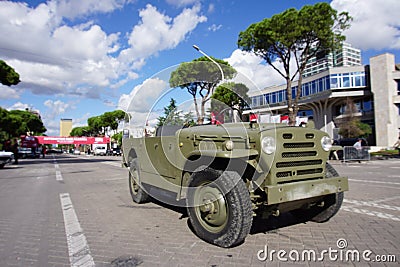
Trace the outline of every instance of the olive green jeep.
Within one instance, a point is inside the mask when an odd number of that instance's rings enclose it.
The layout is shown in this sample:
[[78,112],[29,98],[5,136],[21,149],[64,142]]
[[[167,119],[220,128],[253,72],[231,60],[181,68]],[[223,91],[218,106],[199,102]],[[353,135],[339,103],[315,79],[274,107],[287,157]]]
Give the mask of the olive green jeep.
[[278,216],[283,212],[289,212],[306,220],[317,222],[326,222],[338,212],[343,200],[343,192],[348,190],[348,181],[346,177],[341,177],[327,161],[330,152],[331,140],[325,132],[314,129],[311,122],[308,127],[292,127],[282,124],[265,124],[242,122],[220,125],[205,125],[183,128],[172,126],[164,126],[157,129],[155,136],[138,138],[129,137],[128,129],[125,133],[123,141],[123,165],[129,168],[129,186],[133,202],[140,203],[148,201],[150,197],[171,205],[186,207],[189,219],[195,233],[203,240],[222,247],[229,247],[242,243],[249,233],[255,216],[266,219],[270,216]]

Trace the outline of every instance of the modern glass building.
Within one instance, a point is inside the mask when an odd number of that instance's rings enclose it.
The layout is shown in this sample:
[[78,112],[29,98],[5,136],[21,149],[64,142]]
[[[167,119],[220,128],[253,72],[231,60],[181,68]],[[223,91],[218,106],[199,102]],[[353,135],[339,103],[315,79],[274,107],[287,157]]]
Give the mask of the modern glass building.
[[[400,123],[400,72],[395,63],[394,54],[383,54],[370,59],[370,65],[362,66],[352,66],[332,67],[326,70],[304,78],[301,91],[299,116],[312,116],[317,128],[326,131],[334,138],[338,138],[339,125],[345,116],[346,103],[350,98],[356,107],[356,111],[354,115],[359,117],[361,121],[370,125],[374,131],[369,140],[371,145],[390,146],[396,141],[399,133]],[[261,116],[285,114],[287,110],[286,102],[287,98],[286,85],[267,87],[260,91],[250,93],[252,110]],[[293,82],[291,93],[293,98],[297,89],[297,82]]]
[[358,66],[362,66],[361,54],[361,50],[353,47],[348,43],[343,43],[341,49],[327,54],[323,53],[318,54],[310,59],[307,64],[304,72],[303,77],[306,77],[314,75],[327,70],[334,67],[339,67]]

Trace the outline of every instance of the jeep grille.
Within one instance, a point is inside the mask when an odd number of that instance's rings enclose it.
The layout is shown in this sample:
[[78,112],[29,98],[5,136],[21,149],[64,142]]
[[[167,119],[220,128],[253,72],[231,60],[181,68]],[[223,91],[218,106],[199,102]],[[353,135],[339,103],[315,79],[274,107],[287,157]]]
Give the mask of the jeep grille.
[[275,156],[276,160],[275,167],[271,169],[271,175],[276,178],[276,183],[279,184],[315,179],[319,179],[324,178],[325,162],[318,153],[317,149],[316,149],[319,144],[319,140],[313,132],[307,129],[302,130],[296,129],[298,131],[294,134],[277,130],[276,136],[277,140],[277,150]]

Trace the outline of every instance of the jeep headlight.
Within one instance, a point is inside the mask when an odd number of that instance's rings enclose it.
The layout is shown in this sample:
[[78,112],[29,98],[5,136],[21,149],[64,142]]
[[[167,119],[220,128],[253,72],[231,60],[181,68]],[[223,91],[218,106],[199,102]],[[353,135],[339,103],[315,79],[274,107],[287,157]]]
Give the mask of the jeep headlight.
[[230,140],[228,141],[226,141],[225,146],[226,150],[230,151],[233,150],[234,146],[234,142]]
[[269,136],[265,137],[261,140],[261,146],[263,151],[267,154],[271,154],[275,152],[276,148],[276,142],[274,138]]
[[323,136],[321,140],[321,143],[322,147],[325,151],[329,151],[330,150],[332,146],[332,142],[331,138],[327,136]]

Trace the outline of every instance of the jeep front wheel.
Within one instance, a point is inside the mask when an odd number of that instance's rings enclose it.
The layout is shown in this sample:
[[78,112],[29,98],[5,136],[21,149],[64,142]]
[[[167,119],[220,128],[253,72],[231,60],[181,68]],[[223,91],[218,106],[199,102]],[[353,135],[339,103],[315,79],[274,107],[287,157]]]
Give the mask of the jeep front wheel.
[[[323,206],[314,206],[310,208],[306,209],[301,209],[293,210],[291,213],[300,219],[307,221],[311,221],[319,223],[323,223],[326,222],[334,216],[341,208],[344,196],[343,192],[327,195],[323,200]],[[325,178],[337,177],[339,175],[335,169],[328,163],[326,165],[326,173]]]
[[[326,206],[329,206],[326,208],[318,208],[311,219],[311,221],[319,223],[327,222],[329,219],[336,215],[336,214],[340,209],[342,205],[344,197],[344,192],[340,192],[338,193],[332,194],[328,196],[327,197],[324,201]],[[326,165],[326,173],[325,177],[328,178],[334,177],[338,177],[339,175],[335,169],[328,162]]]
[[250,231],[252,223],[252,207],[249,193],[241,177],[235,172],[222,172],[211,169],[206,169],[200,172],[193,173],[189,182],[189,188],[187,200],[187,210],[191,224],[195,232],[199,237],[208,242],[223,247],[229,247],[242,243]]
[[130,165],[131,166],[129,170],[129,187],[131,196],[133,201],[138,204],[147,202],[149,200],[149,196],[147,194],[143,189],[140,184],[140,175],[139,168],[137,160],[133,160]]

